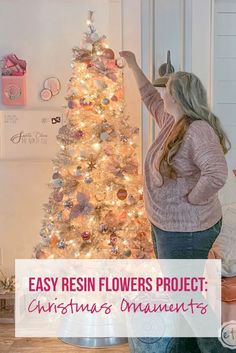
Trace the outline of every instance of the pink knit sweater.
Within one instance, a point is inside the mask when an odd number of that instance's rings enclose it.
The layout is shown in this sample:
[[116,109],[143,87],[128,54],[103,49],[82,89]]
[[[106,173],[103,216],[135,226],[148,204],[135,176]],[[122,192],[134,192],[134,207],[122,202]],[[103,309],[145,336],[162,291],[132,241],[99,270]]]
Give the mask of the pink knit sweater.
[[174,157],[174,167],[177,173],[177,179],[175,180],[166,177],[162,178],[155,165],[155,159],[158,153],[160,155],[161,149],[175,122],[174,117],[164,112],[163,100],[160,95],[149,81],[140,90],[141,97],[147,108],[155,119],[160,129],[159,134],[148,150],[145,160],[144,169],[144,194],[145,206],[148,218],[155,225],[163,230],[181,232],[189,232],[205,230],[217,223],[222,216],[222,211],[218,196],[218,190],[222,188],[226,181],[228,173],[226,161],[218,138],[213,129],[207,122],[199,120],[192,123],[185,134],[181,147]]

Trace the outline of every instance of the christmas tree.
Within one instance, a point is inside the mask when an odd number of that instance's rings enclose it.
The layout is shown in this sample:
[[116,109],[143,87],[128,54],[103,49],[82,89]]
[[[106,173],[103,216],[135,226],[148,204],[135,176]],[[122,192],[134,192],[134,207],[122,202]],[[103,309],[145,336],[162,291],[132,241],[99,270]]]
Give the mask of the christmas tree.
[[34,250],[34,257],[38,259],[57,258],[99,258],[110,259],[117,258],[121,259],[132,258],[154,258],[153,249],[150,237],[150,226],[145,214],[143,200],[142,179],[138,172],[138,166],[136,148],[136,141],[139,130],[129,124],[128,118],[124,113],[123,78],[123,69],[124,63],[122,58],[116,59],[113,50],[108,46],[106,37],[98,35],[93,24],[93,14],[90,10],[87,22],[88,30],[84,33],[80,47],[73,48],[72,75],[69,81],[67,95],[66,124],[60,128],[57,137],[60,147],[59,151],[53,162],[53,173],[50,185],[52,189],[48,203],[44,205],[44,217],[40,232],[41,240]]

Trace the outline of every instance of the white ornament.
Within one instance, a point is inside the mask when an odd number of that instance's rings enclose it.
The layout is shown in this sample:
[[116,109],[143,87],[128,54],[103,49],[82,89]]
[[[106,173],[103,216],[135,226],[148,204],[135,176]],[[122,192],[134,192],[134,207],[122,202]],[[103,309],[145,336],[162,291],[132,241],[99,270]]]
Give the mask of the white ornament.
[[94,143],[92,146],[93,150],[97,152],[100,151],[101,147],[101,144],[99,143]]
[[93,47],[91,43],[84,43],[83,48],[84,49],[92,51]]
[[128,195],[128,197],[127,201],[129,205],[133,205],[137,203],[137,202],[133,195]]
[[100,139],[103,141],[105,141],[109,138],[109,134],[106,132],[102,132],[100,135]]
[[80,157],[83,158],[87,158],[88,154],[87,151],[83,150],[80,150]]
[[93,42],[97,41],[99,39],[99,35],[96,33],[92,33],[91,36],[90,36]]
[[95,80],[95,84],[98,90],[103,90],[107,88],[107,86],[103,81],[99,80]]

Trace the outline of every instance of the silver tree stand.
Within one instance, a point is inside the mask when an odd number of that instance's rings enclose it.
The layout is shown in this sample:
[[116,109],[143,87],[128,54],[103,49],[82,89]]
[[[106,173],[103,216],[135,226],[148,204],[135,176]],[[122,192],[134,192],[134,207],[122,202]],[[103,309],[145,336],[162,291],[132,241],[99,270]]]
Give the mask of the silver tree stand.
[[71,345],[78,346],[85,348],[105,348],[109,346],[115,346],[125,344],[129,341],[128,340],[125,336],[124,338],[120,337],[97,337],[99,338],[91,337],[61,337],[63,338],[58,338],[63,342]]
[[[61,322],[59,327],[58,334],[59,339],[65,343],[72,345],[89,348],[98,348],[121,345],[128,343],[127,337],[115,337],[115,333],[120,331],[117,331],[118,326],[125,324],[122,321],[120,324],[118,318],[110,317],[104,325],[104,322],[89,315],[86,317],[81,320],[77,317],[64,318]],[[96,337],[101,330],[101,324],[109,337]],[[80,337],[69,337],[72,332],[74,336],[78,333],[82,333]]]
[[[115,337],[115,332],[118,332],[117,327],[123,323],[120,324],[118,318],[110,317],[105,323],[89,315],[83,319],[75,318],[76,317],[64,318],[61,322],[60,327],[58,331],[58,335],[59,339],[65,343],[72,345],[79,346],[85,348],[105,348],[111,346],[115,346],[124,344],[128,343],[127,337]],[[108,337],[95,337],[100,331],[101,325],[104,326],[104,332],[107,332]],[[69,337],[72,332],[74,336],[78,333],[82,333],[81,336],[83,337]]]

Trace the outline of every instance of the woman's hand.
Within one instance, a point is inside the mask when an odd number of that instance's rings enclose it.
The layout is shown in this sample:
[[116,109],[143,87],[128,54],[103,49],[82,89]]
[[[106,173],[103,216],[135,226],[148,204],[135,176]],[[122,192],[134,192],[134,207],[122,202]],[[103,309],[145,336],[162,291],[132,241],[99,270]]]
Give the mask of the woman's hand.
[[119,53],[121,57],[123,57],[126,61],[128,65],[129,68],[133,68],[136,64],[137,66],[136,58],[134,53],[130,51],[120,51]]

